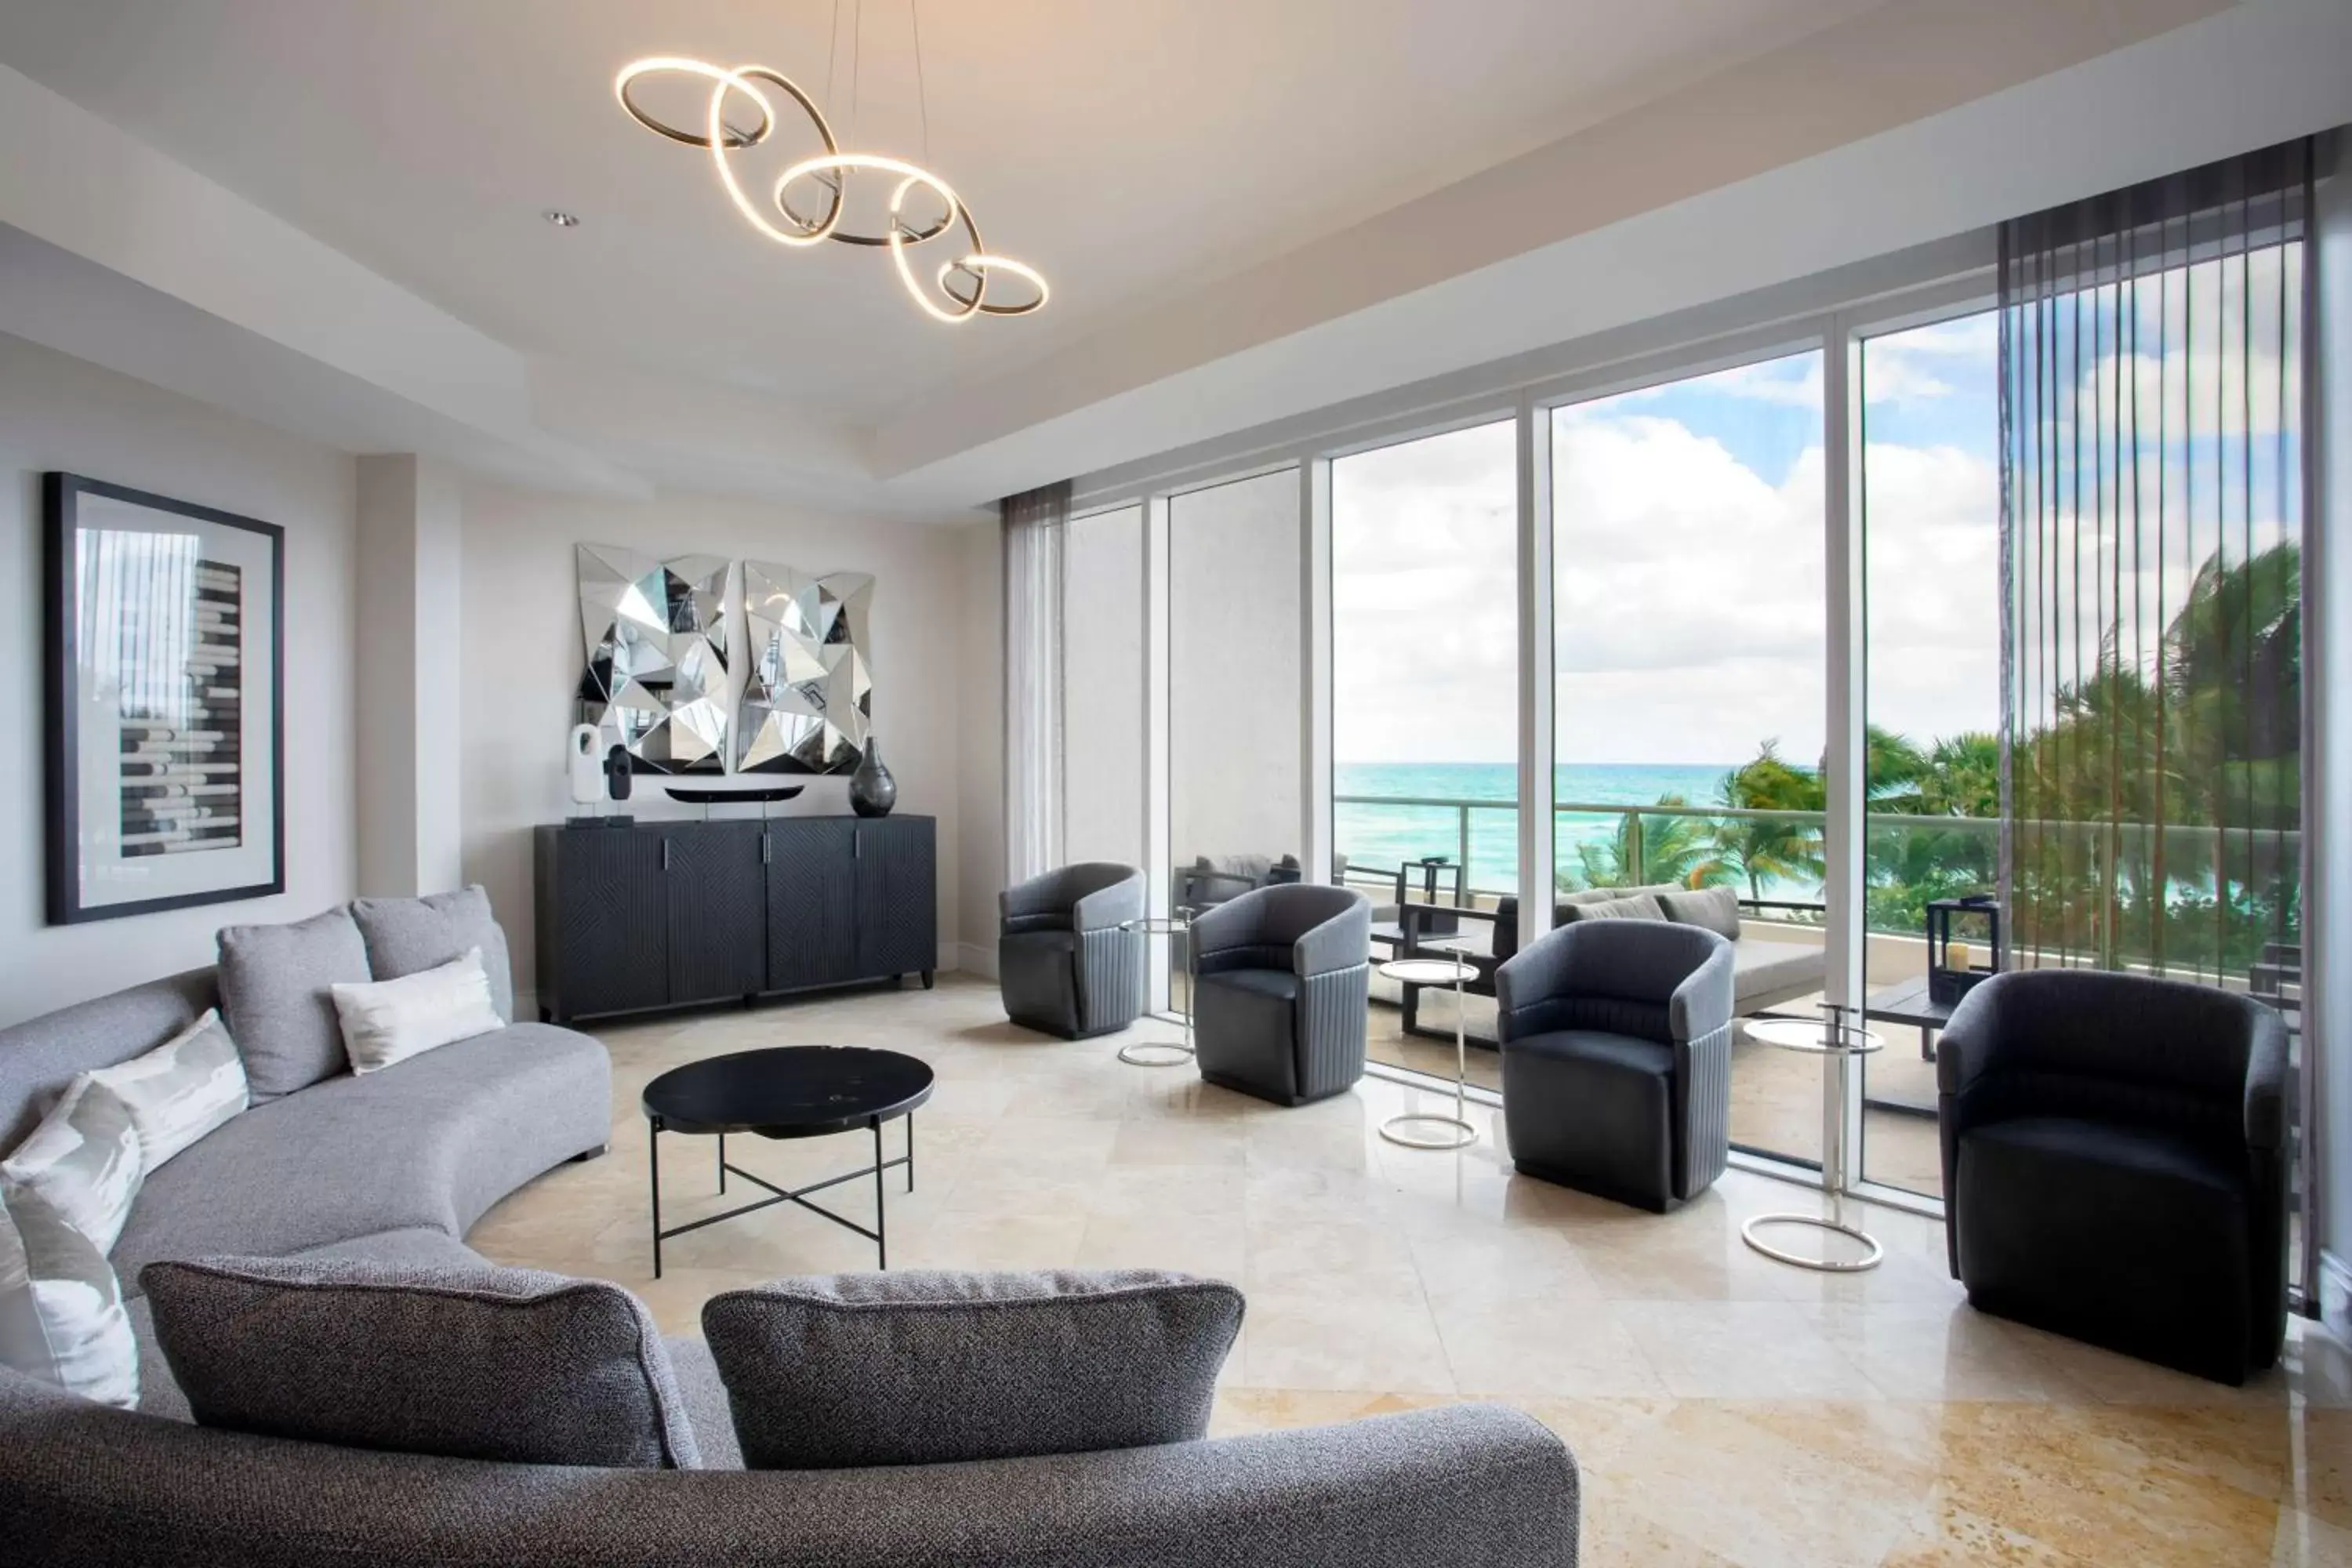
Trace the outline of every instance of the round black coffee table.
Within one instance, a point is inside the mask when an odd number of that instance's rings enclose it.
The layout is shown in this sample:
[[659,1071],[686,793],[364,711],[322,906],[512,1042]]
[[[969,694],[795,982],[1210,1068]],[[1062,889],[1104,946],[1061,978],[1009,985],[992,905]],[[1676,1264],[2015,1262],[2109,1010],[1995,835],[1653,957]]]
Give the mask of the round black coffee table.
[[[815,1045],[757,1049],[709,1058],[661,1074],[646,1086],[641,1103],[649,1123],[654,1277],[661,1278],[663,1240],[784,1202],[793,1202],[877,1243],[877,1267],[887,1268],[885,1171],[903,1164],[908,1191],[914,1187],[912,1111],[929,1100],[934,1086],[934,1069],[918,1058],[897,1052],[863,1047]],[[664,1131],[718,1136],[718,1189],[724,1194],[730,1173],[768,1192],[769,1197],[667,1230],[662,1227],[657,1142]],[[790,1191],[728,1162],[725,1137],[746,1132],[775,1140],[810,1138],[861,1130],[870,1129],[874,1141],[873,1164]],[[808,1200],[808,1194],[869,1175],[875,1180],[877,1221],[871,1230]],[[884,1159],[882,1123],[900,1116],[906,1119],[906,1153],[898,1159]]]

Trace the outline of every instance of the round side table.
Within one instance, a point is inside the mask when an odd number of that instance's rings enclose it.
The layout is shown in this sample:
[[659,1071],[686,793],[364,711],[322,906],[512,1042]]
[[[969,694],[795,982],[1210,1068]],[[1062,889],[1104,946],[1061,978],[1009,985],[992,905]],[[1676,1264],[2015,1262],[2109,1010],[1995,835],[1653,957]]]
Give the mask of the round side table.
[[1192,969],[1193,953],[1189,936],[1193,910],[1181,907],[1174,915],[1140,917],[1122,921],[1118,929],[1148,936],[1186,937],[1186,965],[1187,991],[1183,1018],[1184,1037],[1181,1043],[1163,1041],[1134,1041],[1119,1048],[1117,1059],[1129,1065],[1150,1067],[1179,1067],[1193,1059],[1192,1018],[1196,984]]
[[1378,971],[1383,977],[1402,984],[1454,986],[1456,1047],[1455,1113],[1451,1117],[1432,1113],[1410,1113],[1391,1118],[1381,1125],[1381,1138],[1405,1147],[1434,1151],[1457,1150],[1476,1142],[1478,1133],[1465,1117],[1466,1037],[1463,1005],[1463,983],[1477,974],[1476,967],[1457,959],[1416,957],[1381,963]]
[[[1837,1132],[1823,1165],[1832,1208],[1830,1217],[1795,1213],[1774,1213],[1752,1216],[1740,1227],[1744,1242],[1757,1252],[1788,1265],[1818,1272],[1857,1273],[1874,1268],[1883,1259],[1884,1248],[1874,1237],[1845,1218],[1843,1187],[1849,1152],[1845,1149],[1844,1118],[1839,1117]],[[1765,1019],[1745,1025],[1749,1037],[1777,1048],[1834,1058],[1837,1072],[1839,1104],[1846,1103],[1846,1077],[1854,1060],[1884,1048],[1883,1038],[1831,1007],[1822,1019]],[[1800,1226],[1843,1236],[1865,1249],[1860,1258],[1846,1259],[1811,1257],[1775,1246],[1759,1237],[1758,1231],[1769,1226]]]

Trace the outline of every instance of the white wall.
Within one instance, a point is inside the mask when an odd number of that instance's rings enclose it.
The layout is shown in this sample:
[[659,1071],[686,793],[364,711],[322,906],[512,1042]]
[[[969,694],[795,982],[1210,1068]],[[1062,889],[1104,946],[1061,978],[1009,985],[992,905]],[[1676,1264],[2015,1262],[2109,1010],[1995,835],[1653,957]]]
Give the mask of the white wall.
[[[0,336],[0,560],[6,562],[6,657],[0,665],[0,710],[13,715],[14,743],[0,751],[0,1023],[9,1023],[131,984],[212,962],[221,924],[299,919],[352,896],[355,884],[353,666],[352,662],[354,468],[349,457],[12,337]],[[58,468],[278,523],[286,530],[286,894],[277,897],[49,929],[45,921],[42,726],[43,529],[39,475]]]
[[[509,936],[519,991],[535,987],[531,827],[560,821],[572,811],[563,763],[582,658],[573,546],[583,542],[625,547],[661,556],[702,552],[786,563],[814,572],[856,571],[873,573],[874,731],[898,784],[898,811],[938,816],[940,945],[951,952],[959,933],[964,711],[978,673],[963,631],[972,597],[969,551],[959,530],[715,497],[667,493],[651,502],[588,500],[476,483],[466,488],[460,577],[464,691],[452,694],[447,757],[459,769],[466,880],[485,884]],[[804,795],[779,811],[807,815],[847,811],[845,776],[809,778]],[[699,816],[667,799],[659,777],[640,774],[627,808],[640,817]]]

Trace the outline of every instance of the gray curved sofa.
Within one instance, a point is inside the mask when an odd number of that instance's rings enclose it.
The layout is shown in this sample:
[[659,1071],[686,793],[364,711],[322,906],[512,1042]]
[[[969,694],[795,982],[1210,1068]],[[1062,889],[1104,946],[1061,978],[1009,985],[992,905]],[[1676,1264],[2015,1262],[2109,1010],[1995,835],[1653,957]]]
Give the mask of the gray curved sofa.
[[[448,1459],[268,1437],[193,1426],[138,1298],[129,1304],[142,1350],[140,1410],[100,1405],[0,1369],[0,1559],[20,1568],[168,1563],[198,1568],[352,1563],[595,1568],[604,1564],[872,1565],[917,1563],[1420,1568],[1444,1563],[1562,1568],[1577,1559],[1579,1475],[1564,1446],[1529,1416],[1471,1405],[1315,1429],[1031,1459],[815,1471],[744,1471],[716,1365],[698,1337],[667,1342],[707,1469],[625,1470]],[[527,1023],[426,1053],[362,1079],[342,1076],[252,1108],[151,1174],[112,1256],[129,1296],[145,1262],[221,1253],[308,1256],[446,1267],[483,1262],[460,1237],[497,1199],[552,1165],[602,1148],[611,1119],[610,1059],[597,1040],[559,1027]],[[149,984],[0,1031],[0,1149],[20,1140],[74,1072],[131,1058],[170,1038],[215,1002],[210,970]]]

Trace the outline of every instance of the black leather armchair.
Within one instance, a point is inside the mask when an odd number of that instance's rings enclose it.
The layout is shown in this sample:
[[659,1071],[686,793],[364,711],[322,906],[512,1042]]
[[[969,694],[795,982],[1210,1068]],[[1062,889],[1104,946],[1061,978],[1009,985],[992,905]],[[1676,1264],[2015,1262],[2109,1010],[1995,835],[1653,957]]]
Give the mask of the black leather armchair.
[[1978,1309],[2233,1385],[2278,1360],[2285,1318],[2287,1169],[2285,1026],[2271,1007],[2216,988],[2104,972],[2032,969],[1992,975],[1965,996],[1937,1043],[1938,1105],[1950,1265]]
[[1321,884],[1277,884],[1242,894],[1200,915],[1191,929],[1194,962],[1193,1029],[1197,1066],[1204,1080],[1279,1104],[1298,1105],[1344,1092],[1361,1077],[1365,1061],[1370,969],[1370,903],[1361,893]]
[[1553,931],[1502,964],[1496,974],[1506,1129],[1516,1169],[1524,1173],[1656,1212],[1668,1212],[1706,1189],[1727,1166],[1734,952],[1727,940],[1702,927],[1646,921],[1586,920]]
[[1141,870],[1116,863],[1091,862],[1068,865],[1000,893],[999,984],[1007,1015],[1015,1024],[1066,1038],[1084,1038],[1117,1031],[1132,1023],[1141,1011],[1146,942],[1143,932],[1119,931],[1119,922],[1143,916],[1147,888]]

